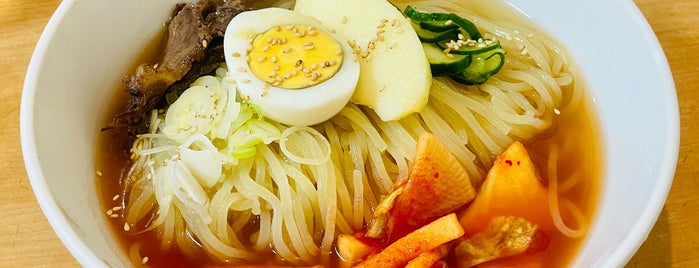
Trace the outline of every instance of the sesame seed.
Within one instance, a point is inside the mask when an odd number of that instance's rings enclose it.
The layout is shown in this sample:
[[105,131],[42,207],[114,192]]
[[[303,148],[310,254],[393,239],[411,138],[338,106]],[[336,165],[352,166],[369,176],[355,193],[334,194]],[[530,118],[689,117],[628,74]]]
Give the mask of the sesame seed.
[[290,30],[295,29],[295,26],[291,25],[287,25],[285,28],[286,30]]
[[270,36],[270,38],[268,38],[266,42],[267,44],[271,44],[272,43],[274,39],[273,40]]
[[205,49],[208,45],[208,41],[206,40],[202,40],[202,45]]
[[130,227],[128,223],[125,223],[123,227],[123,230],[128,232],[129,230],[130,232]]
[[377,28],[380,29],[385,27],[386,26],[385,23],[382,23],[378,25]]
[[280,65],[275,64],[275,66],[273,68],[274,71],[278,71],[280,69]]
[[250,83],[250,80],[248,79],[243,79],[242,82],[248,84],[246,83]]
[[111,199],[114,201],[118,200],[120,196],[118,193],[117,195],[116,195]]
[[289,79],[291,77],[291,73],[287,73],[284,75],[284,79]]
[[279,41],[279,39],[273,39],[271,42],[272,45],[277,45]]
[[458,35],[458,39],[460,40],[464,40],[464,35],[460,33]]
[[385,23],[389,21],[386,19],[382,19],[381,18],[380,23]]
[[116,206],[112,208],[112,212],[113,210],[114,212],[122,210],[123,207],[119,206]]
[[318,33],[314,30],[310,30],[312,31],[308,31],[307,35],[310,36],[314,36]]
[[277,76],[277,72],[275,71],[271,71],[273,72],[270,72],[269,76],[270,78],[273,77]]
[[328,32],[332,33],[336,33],[336,31],[334,29],[330,28],[326,29],[328,30]]
[[252,44],[249,44],[247,48],[248,53],[249,52],[253,50],[253,48]]
[[273,86],[277,86],[281,83],[278,81],[276,81],[272,83]]
[[304,42],[304,46],[312,46],[313,44],[313,42]]
[[263,97],[264,97],[268,95],[268,91],[266,90],[262,91],[262,92],[260,96]]
[[280,39],[278,40],[282,43],[280,44],[283,44],[287,43],[287,38],[285,37],[283,37]]
[[310,73],[311,70],[307,68],[304,68],[302,71],[307,74]]
[[95,174],[98,176],[102,176],[103,174],[101,171],[97,170],[96,169]]
[[237,71],[244,73],[248,72],[247,71],[244,67],[239,67],[238,66]]
[[384,85],[380,88],[382,89],[379,89],[379,92],[383,92],[386,88],[386,85]]
[[445,55],[449,58],[453,58],[454,57],[453,54],[447,54]]
[[294,70],[291,71],[291,74],[294,76],[298,74],[298,71],[294,69]]
[[109,216],[113,215],[113,211],[110,209],[106,211],[106,214]]
[[528,50],[525,48],[521,51],[520,55],[524,56],[528,54]]
[[313,63],[311,67],[311,70],[314,70],[318,68],[318,64],[317,63]]
[[444,54],[449,54],[451,51],[451,49],[449,48],[445,49],[443,51]]
[[258,57],[257,61],[260,62],[262,62],[267,58],[263,56],[262,57]]
[[316,48],[313,46],[305,46],[305,50],[312,50]]
[[116,218],[120,215],[116,214],[115,214],[108,215],[112,218]]
[[397,22],[397,20],[396,19],[392,19],[391,22],[391,26],[396,26]]
[[379,35],[378,38],[379,41],[385,41],[385,37],[383,35]]
[[452,20],[448,20],[444,23],[446,25],[450,25],[454,22]]
[[377,30],[377,35],[379,35],[385,33],[385,30],[379,29],[381,30]]
[[282,51],[283,53],[287,53],[291,51],[291,48],[289,47],[285,47]]
[[277,61],[277,57],[276,56],[272,56],[271,59],[272,63],[276,63]]
[[275,27],[275,29],[277,32],[281,31],[281,27],[280,26],[276,26],[278,27]]
[[265,51],[269,50],[269,45],[265,45],[263,48],[263,52],[267,52]]

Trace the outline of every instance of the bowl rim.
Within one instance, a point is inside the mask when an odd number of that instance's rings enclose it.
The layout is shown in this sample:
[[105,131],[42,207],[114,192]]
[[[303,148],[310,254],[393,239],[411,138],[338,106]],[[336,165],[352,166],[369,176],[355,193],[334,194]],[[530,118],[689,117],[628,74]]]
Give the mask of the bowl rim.
[[[657,64],[658,78],[666,92],[663,101],[666,105],[666,128],[664,133],[666,148],[659,171],[659,175],[649,200],[662,200],[662,202],[652,202],[643,210],[640,220],[633,225],[615,248],[609,252],[603,261],[594,263],[603,266],[622,266],[630,260],[647,238],[662,211],[673,182],[678,161],[680,141],[680,120],[678,99],[675,84],[667,58],[659,41],[652,28],[636,4],[631,0],[616,0],[622,2],[624,9],[635,22],[636,26],[651,49],[651,56]],[[38,78],[35,74],[39,72],[44,57],[60,23],[78,0],[66,0],[59,4],[43,31],[32,54],[25,78],[20,107],[20,140],[25,166],[32,189],[44,215],[57,236],[81,266],[92,267],[105,266],[104,262],[89,248],[72,227],[49,189],[37,154],[34,127],[34,100]]]
[[658,219],[667,200],[674,179],[678,161],[680,141],[680,120],[679,107],[676,87],[669,63],[662,47],[653,29],[637,5],[631,0],[620,0],[631,18],[640,31],[647,44],[651,47],[650,54],[656,64],[657,76],[665,92],[663,101],[666,105],[666,128],[664,133],[666,148],[658,174],[658,179],[649,199],[656,202],[649,202],[640,216],[640,220],[634,224],[612,252],[601,266],[606,267],[620,267],[626,264],[635,254],[647,238]]
[[20,110],[20,139],[26,171],[35,197],[45,217],[57,236],[76,260],[84,267],[96,267],[105,266],[105,263],[100,260],[85,243],[71,226],[47,185],[45,175],[41,166],[36,146],[34,127],[34,100],[38,78],[35,74],[39,72],[43,59],[60,23],[77,0],[66,0],[61,2],[49,20],[38,41],[31,58],[25,77],[21,99]]

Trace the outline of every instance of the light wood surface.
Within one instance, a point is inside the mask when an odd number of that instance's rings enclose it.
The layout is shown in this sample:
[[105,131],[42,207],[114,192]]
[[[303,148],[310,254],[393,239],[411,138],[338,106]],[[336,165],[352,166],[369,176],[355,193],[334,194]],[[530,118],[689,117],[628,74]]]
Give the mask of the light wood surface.
[[[0,267],[74,267],[79,265],[57,238],[38,206],[29,183],[22,158],[19,134],[19,108],[25,72],[35,45],[49,18],[60,2],[56,0],[42,0],[28,1],[0,0],[0,116],[0,149],[0,248]],[[635,0],[655,31],[668,58],[676,83],[681,115],[681,144],[675,181],[666,204],[658,221],[647,240],[629,263],[628,267],[699,267],[699,167],[698,162],[699,144],[699,44],[699,0]]]

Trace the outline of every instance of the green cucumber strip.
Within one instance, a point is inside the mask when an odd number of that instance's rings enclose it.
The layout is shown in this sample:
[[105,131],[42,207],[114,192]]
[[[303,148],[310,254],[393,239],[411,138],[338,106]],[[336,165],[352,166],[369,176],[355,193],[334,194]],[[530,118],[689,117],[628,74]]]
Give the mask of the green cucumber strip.
[[422,28],[418,25],[413,22],[411,24],[413,27],[421,42],[434,43],[442,40],[458,38],[459,30],[452,30],[444,32],[433,32]]
[[445,21],[419,21],[419,24],[420,28],[431,31],[436,32],[441,32],[451,30],[458,29],[460,26],[452,22],[448,23]]
[[[450,53],[463,55],[468,54],[479,54],[493,49],[500,48],[500,42],[496,40],[488,45],[483,44],[482,46],[478,46],[481,44],[469,45],[464,45],[460,46],[458,50],[454,50],[452,49]],[[442,49],[447,49],[448,45],[452,40],[457,41],[453,39],[448,40],[444,39],[446,40],[437,41],[436,45]]]
[[482,38],[482,35],[476,26],[471,22],[453,13],[433,13],[423,12],[419,11],[412,7],[413,6],[408,5],[405,9],[403,13],[409,18],[414,21],[420,22],[441,21],[445,23],[448,21],[450,21],[460,27],[469,35],[470,39],[475,40]]
[[444,76],[457,75],[463,72],[463,70],[471,64],[471,55],[456,55],[452,54],[451,57],[444,53],[442,49],[433,44],[423,43],[422,45],[429,63],[431,70],[433,76]]
[[407,17],[415,21],[432,21],[433,15],[434,14],[430,13],[418,11],[412,7],[413,6],[408,5],[403,12]]
[[500,71],[504,64],[506,52],[501,48],[496,48],[481,54],[473,55],[471,64],[458,75],[449,76],[454,80],[460,83],[468,85],[475,85],[484,83],[493,75]]

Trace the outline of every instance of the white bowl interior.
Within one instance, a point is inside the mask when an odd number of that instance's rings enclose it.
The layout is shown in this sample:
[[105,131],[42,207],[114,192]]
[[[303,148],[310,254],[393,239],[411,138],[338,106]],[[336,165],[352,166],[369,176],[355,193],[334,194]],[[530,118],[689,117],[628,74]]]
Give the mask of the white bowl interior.
[[[82,265],[88,267],[108,266],[125,268],[129,263],[107,226],[106,218],[97,197],[93,164],[96,139],[106,104],[113,95],[112,90],[150,38],[156,34],[178,0],[155,1],[127,0],[116,1],[100,0],[91,1],[67,0],[62,3],[50,21],[36,48],[26,78],[21,107],[21,135],[26,167],[37,198],[46,216],[61,240]],[[600,209],[593,225],[593,230],[574,263],[578,267],[603,266],[621,267],[643,242],[655,222],[669,190],[674,173],[679,143],[679,116],[674,84],[664,55],[652,31],[631,1],[621,0],[563,1],[555,0],[508,0],[515,6],[531,17],[539,25],[565,44],[585,72],[601,122],[605,143],[605,170]]]

